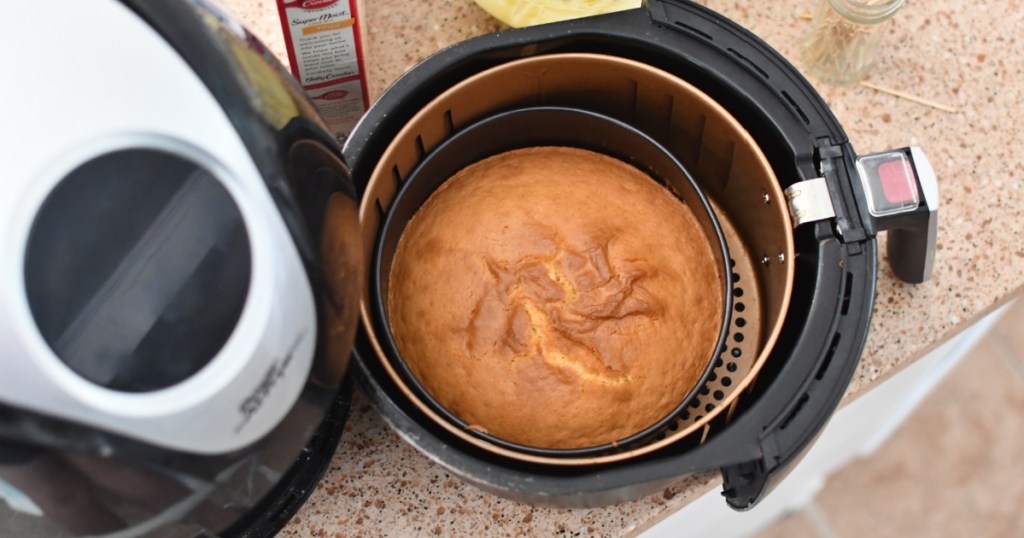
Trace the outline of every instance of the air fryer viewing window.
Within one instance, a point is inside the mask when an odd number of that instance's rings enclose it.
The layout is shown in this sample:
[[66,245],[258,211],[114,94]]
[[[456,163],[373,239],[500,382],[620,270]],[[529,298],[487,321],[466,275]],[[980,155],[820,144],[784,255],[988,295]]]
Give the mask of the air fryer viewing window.
[[28,301],[39,332],[63,363],[81,376],[98,385],[118,391],[143,392],[170,387],[190,377],[212,360],[235,328],[248,294],[251,266],[249,240],[238,208],[220,181],[201,167],[176,155],[149,149],[128,149],[101,155],[77,167],[53,189],[34,221],[26,249],[24,270]]

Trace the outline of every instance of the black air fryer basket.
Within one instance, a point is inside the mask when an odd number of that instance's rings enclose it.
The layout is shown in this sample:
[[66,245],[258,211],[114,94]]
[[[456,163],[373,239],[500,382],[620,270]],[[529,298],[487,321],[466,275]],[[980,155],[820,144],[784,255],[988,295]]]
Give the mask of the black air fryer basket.
[[[736,262],[750,269],[734,276],[736,301],[757,288],[764,297],[788,295],[775,284],[786,279],[770,276],[782,266],[792,271],[792,292],[763,351],[764,359],[732,403],[692,433],[663,440],[656,448],[627,457],[559,465],[496,452],[466,439],[432,417],[392,380],[387,356],[370,331],[360,331],[354,361],[360,380],[392,427],[415,447],[470,483],[500,495],[527,502],[567,506],[596,506],[627,500],[659,491],[689,473],[717,468],[722,471],[726,501],[735,509],[750,509],[812,442],[839,403],[861,355],[870,320],[877,268],[876,233],[882,228],[900,228],[889,240],[891,264],[903,279],[919,282],[928,276],[935,229],[935,200],[926,186],[932,172],[917,148],[887,154],[912,164],[914,185],[923,201],[904,213],[885,214],[883,188],[863,179],[877,176],[876,169],[860,172],[864,167],[828,106],[793,66],[757,37],[713,11],[684,1],[650,0],[640,9],[484,36],[447,48],[412,69],[383,94],[350,136],[343,153],[364,193],[364,239],[370,244],[404,176],[442,142],[470,122],[518,106],[573,106],[605,113],[638,128],[667,147],[688,151],[676,138],[674,128],[657,127],[650,112],[610,109],[591,93],[526,92],[519,102],[490,102],[471,90],[446,105],[444,92],[512,64],[538,58],[580,55],[631,61],[678,78],[715,102],[723,122],[737,122],[757,146],[767,175],[779,183],[771,192],[728,186],[711,172],[748,162],[741,144],[714,139],[722,133],[706,120],[687,127],[690,140],[704,148],[678,157],[716,201],[720,220],[737,222],[741,253],[729,243]],[[739,384],[736,354],[758,352],[731,345],[716,362],[708,386],[680,422],[698,420],[720,402],[723,379]],[[751,233],[757,224],[731,208],[755,207],[755,202],[786,213],[798,225],[774,235]],[[634,83],[633,103],[643,102],[644,83]],[[667,122],[681,104],[669,98]],[[742,340],[743,329],[734,324],[733,342]],[[792,255],[778,245],[791,243]],[[431,109],[438,119],[424,118]]]

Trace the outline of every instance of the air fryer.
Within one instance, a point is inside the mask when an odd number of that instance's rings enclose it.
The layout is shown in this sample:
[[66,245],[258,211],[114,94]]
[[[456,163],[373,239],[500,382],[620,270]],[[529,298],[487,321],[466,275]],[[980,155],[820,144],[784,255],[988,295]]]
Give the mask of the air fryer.
[[[869,326],[877,267],[877,232],[889,228],[889,263],[903,280],[921,283],[931,272],[938,199],[933,172],[917,147],[859,157],[824,101],[784,58],[753,35],[711,10],[680,0],[649,0],[641,9],[484,36],[445,49],[410,70],[381,96],[339,150],[301,90],[254,37],[203,0],[92,1],[65,5],[77,14],[59,28],[82,41],[76,49],[40,48],[39,65],[9,69],[23,75],[21,100],[31,104],[61,86],[42,84],[57,72],[89,105],[76,104],[54,127],[31,116],[46,107],[17,109],[21,135],[3,139],[19,153],[3,163],[11,193],[0,250],[23,263],[0,275],[0,336],[8,352],[0,397],[0,469],[45,463],[51,483],[120,511],[121,518],[60,531],[55,515],[0,488],[0,494],[56,536],[94,534],[138,535],[157,530],[255,536],[275,533],[297,511],[328,465],[343,430],[354,381],[362,385],[391,427],[418,450],[473,485],[512,499],[554,506],[601,506],[657,492],[690,472],[720,469],[727,503],[738,510],[752,507],[805,451],[838,405],[859,359]],[[733,310],[727,345],[686,410],[657,437],[617,450],[568,461],[506,450],[450,426],[396,382],[360,275],[370,269],[380,224],[404,179],[431,153],[465,126],[520,107],[561,106],[592,112],[623,122],[669,149],[707,195],[724,232],[732,262]],[[140,420],[137,408],[109,402],[140,402],[210,377],[218,367],[234,373],[241,397],[227,405],[215,403],[236,393],[213,391],[176,421]],[[146,296],[137,276],[152,256],[164,261],[154,280],[170,292]],[[50,306],[60,299],[103,314],[102,323],[80,323]],[[103,475],[144,479],[157,496],[132,496]],[[120,189],[111,177],[149,177],[167,189]],[[148,368],[167,345],[182,347],[185,361]],[[270,314],[256,331],[247,304],[258,295]],[[109,365],[96,350],[109,343],[120,345],[126,360]],[[28,25],[7,28],[25,42],[47,36]],[[108,287],[126,302],[92,300]],[[194,299],[205,295],[225,299],[209,310]],[[135,44],[106,49],[98,36]],[[145,90],[167,99],[143,107]],[[184,236],[159,236],[171,221]],[[140,303],[152,309],[126,317]]]
[[452,46],[414,67],[385,92],[353,132],[342,152],[364,192],[360,212],[364,251],[370,264],[381,223],[404,180],[439,146],[472,123],[526,106],[564,106],[611,116],[640,130],[672,151],[707,194],[726,233],[733,269],[734,312],[728,343],[699,394],[671,428],[644,444],[590,458],[544,458],[494,445],[442,418],[402,382],[379,319],[363,299],[363,324],[355,348],[356,373],[390,425],[410,443],[455,474],[485,490],[520,501],[559,506],[598,506],[633,499],[661,490],[691,472],[720,469],[727,503],[739,511],[752,507],[805,451],[839,403],[860,357],[869,325],[877,270],[876,233],[882,229],[900,227],[889,240],[890,260],[900,278],[919,283],[930,273],[937,203],[931,169],[919,150],[912,148],[858,158],[841,127],[809,83],[780,55],[750,33],[707,8],[681,1],[649,1],[640,9],[485,36]]

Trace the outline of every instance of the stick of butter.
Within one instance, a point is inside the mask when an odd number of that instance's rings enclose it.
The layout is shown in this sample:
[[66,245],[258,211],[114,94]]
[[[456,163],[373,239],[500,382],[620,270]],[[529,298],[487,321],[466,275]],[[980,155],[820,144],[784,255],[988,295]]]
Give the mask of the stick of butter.
[[507,25],[514,27],[521,27],[541,24],[601,14],[639,7],[642,0],[474,0],[486,11]]

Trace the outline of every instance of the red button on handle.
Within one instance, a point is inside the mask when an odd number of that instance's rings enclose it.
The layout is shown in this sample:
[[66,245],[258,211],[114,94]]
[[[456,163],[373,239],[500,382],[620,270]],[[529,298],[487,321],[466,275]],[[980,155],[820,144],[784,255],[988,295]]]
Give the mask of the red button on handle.
[[918,208],[920,198],[917,182],[909,154],[902,149],[863,156],[857,159],[857,167],[866,190],[869,211],[873,217],[880,217],[911,212]]
[[879,164],[877,172],[885,198],[890,204],[899,205],[916,204],[918,199],[915,180],[908,162],[902,159],[897,159]]

